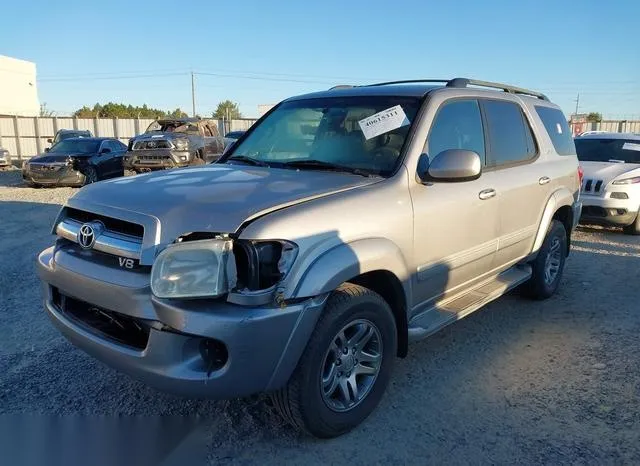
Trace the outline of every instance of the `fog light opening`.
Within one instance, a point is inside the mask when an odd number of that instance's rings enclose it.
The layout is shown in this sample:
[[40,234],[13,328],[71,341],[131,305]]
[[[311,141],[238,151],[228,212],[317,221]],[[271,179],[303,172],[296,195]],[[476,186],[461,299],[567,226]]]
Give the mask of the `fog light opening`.
[[200,354],[205,366],[207,369],[207,377],[209,377],[213,371],[219,370],[226,365],[228,358],[228,352],[226,346],[220,341],[212,339],[203,339],[200,343]]

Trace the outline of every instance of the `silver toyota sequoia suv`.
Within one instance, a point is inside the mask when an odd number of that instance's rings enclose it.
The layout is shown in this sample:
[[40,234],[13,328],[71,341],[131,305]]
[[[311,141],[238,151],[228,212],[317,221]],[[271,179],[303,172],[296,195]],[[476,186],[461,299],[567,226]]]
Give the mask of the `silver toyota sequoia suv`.
[[377,407],[389,382],[396,357],[406,357],[410,341],[424,338],[477,310],[517,286],[529,297],[543,300],[556,292],[570,248],[570,235],[580,217],[580,175],[574,142],[562,111],[542,94],[506,85],[458,78],[345,86],[288,99],[273,108],[233,144],[216,163],[99,182],[79,190],[61,210],[52,229],[57,242],[40,254],[37,263],[43,283],[45,308],[52,321],[72,343],[106,364],[160,389],[195,397],[233,398],[267,391],[278,411],[293,425],[319,438],[341,435],[359,424]]

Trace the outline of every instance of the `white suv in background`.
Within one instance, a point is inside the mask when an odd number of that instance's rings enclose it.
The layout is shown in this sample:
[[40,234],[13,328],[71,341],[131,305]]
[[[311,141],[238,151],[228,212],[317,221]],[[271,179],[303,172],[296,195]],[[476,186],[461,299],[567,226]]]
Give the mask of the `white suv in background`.
[[640,217],[638,213],[640,209],[640,134],[618,133],[594,133],[578,136],[575,140],[577,154],[584,174],[581,189],[581,198],[583,203],[582,218],[583,222],[609,225],[622,226],[626,234],[640,235]]

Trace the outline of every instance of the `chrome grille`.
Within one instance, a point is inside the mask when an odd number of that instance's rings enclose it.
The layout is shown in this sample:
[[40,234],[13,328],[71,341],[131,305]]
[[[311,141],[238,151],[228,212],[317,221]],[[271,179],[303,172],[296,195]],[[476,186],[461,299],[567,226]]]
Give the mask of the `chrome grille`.
[[169,156],[155,155],[138,155],[136,158],[141,161],[161,161],[170,158]]
[[156,140],[146,140],[138,141],[134,143],[133,150],[145,150],[166,149],[171,149],[172,145],[170,141],[162,139]]
[[601,193],[603,185],[603,180],[591,179],[584,179],[582,187],[582,192],[595,194],[596,193]]
[[79,234],[82,226],[88,224],[94,225],[99,224],[100,228],[96,230],[94,241],[89,249],[116,256],[140,260],[141,256],[144,228],[140,225],[67,207],[63,218],[56,226],[56,234],[60,237],[80,245]]

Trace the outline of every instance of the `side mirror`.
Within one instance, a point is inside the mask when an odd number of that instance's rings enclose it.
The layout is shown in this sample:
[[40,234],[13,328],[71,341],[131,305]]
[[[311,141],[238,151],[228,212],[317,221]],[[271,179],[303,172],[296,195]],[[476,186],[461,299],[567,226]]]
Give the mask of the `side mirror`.
[[471,181],[479,178],[482,170],[482,163],[479,155],[474,151],[459,149],[449,149],[437,154],[433,160],[429,163],[427,154],[422,154],[418,166],[418,174],[422,181],[464,182],[465,181]]
[[47,141],[49,143],[53,143],[53,139],[52,138],[48,138]]
[[111,149],[109,148],[104,148],[100,150],[100,154],[104,154],[111,153]]

